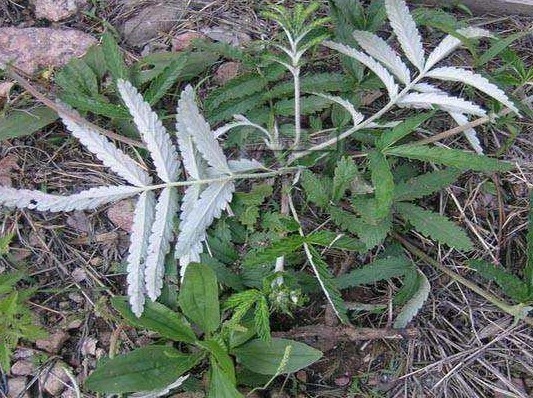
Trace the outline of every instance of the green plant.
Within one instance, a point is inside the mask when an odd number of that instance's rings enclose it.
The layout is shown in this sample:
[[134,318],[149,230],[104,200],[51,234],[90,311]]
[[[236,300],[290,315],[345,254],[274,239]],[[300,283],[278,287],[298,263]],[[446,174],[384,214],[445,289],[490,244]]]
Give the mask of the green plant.
[[[328,19],[312,19],[318,5],[271,8],[267,15],[280,25],[282,35],[274,40],[265,56],[219,45],[203,45],[215,54],[241,60],[247,69],[246,73],[206,95],[204,112],[212,125],[234,119],[213,130],[201,114],[191,85],[181,91],[176,118],[178,152],[157,115],[152,109],[176,83],[195,53],[170,58],[162,70],[126,68],[115,42],[105,36],[100,50],[94,50],[93,58],[105,57],[105,71],[94,70],[100,63],[84,59],[85,64],[70,65],[58,79],[64,90],[62,100],[83,110],[110,117],[113,123],[122,120],[127,132],[131,117],[139,130],[161,183],[155,183],[145,169],[106,139],[99,130],[62,105],[59,114],[74,136],[127,183],[109,187],[96,187],[68,196],[0,186],[0,205],[46,211],[64,211],[93,208],[122,198],[139,195],[128,257],[128,294],[132,312],[141,320],[147,295],[153,302],[159,298],[163,284],[165,257],[169,258],[174,230],[178,231],[173,254],[179,263],[187,285],[187,272],[203,262],[216,272],[220,281],[238,292],[226,304],[233,312],[233,324],[238,325],[253,307],[257,314],[254,333],[264,338],[268,335],[265,321],[266,307],[291,312],[305,293],[321,291],[341,321],[351,322],[340,290],[389,278],[403,277],[403,285],[394,302],[402,306],[394,326],[404,328],[427,299],[430,289],[426,276],[400,253],[374,256],[375,261],[336,278],[328,257],[334,249],[366,254],[380,246],[392,251],[389,238],[412,229],[453,249],[469,251],[473,246],[466,233],[445,216],[412,203],[438,191],[455,181],[462,171],[494,172],[511,170],[513,165],[485,155],[474,130],[467,124],[473,115],[489,122],[486,110],[466,98],[451,95],[433,81],[465,84],[483,93],[487,99],[517,115],[519,110],[501,89],[479,74],[456,67],[438,67],[439,63],[464,44],[489,35],[485,29],[461,28],[448,34],[427,56],[417,27],[404,0],[386,0],[384,9],[402,53],[396,52],[387,40],[364,29],[377,30],[383,21],[379,14],[362,16],[359,10],[344,14],[339,0],[333,13],[339,24],[336,41],[323,40],[330,35],[325,26]],[[431,144],[441,136],[417,139],[414,133],[427,132],[436,114],[445,113],[457,122],[476,153]],[[321,44],[344,57],[347,73],[314,72],[313,67],[326,63],[312,57]],[[384,88],[386,99],[372,115],[362,114],[360,104],[364,88]],[[228,160],[221,144],[246,152],[247,144],[261,144],[262,162],[248,159]],[[327,220],[316,230],[303,220],[310,210]],[[245,183],[237,191],[236,181],[248,182],[261,178],[265,181],[245,192]],[[183,313],[201,326],[203,321],[194,317],[185,303],[180,303]],[[116,87],[126,108],[111,102]],[[109,73],[114,80],[106,87],[97,75]],[[429,110],[411,118],[407,112],[412,108]],[[217,367],[216,362],[212,379],[220,379]],[[514,314],[513,308],[504,304],[499,307]],[[374,1],[372,6],[377,13],[381,2]],[[294,271],[307,266],[309,273]],[[223,216],[224,209],[237,217]],[[154,190],[161,191],[156,203]],[[328,61],[336,58],[328,52]],[[237,263],[240,273],[233,272]]]
[[31,341],[37,339],[47,337],[46,331],[36,324],[34,316],[25,302],[35,293],[35,289],[20,289],[16,287],[17,283],[24,278],[24,273],[20,272],[12,272],[0,274],[0,367],[3,372],[7,372],[10,367],[10,361],[13,351],[21,339]]
[[[302,343],[284,339],[270,338],[268,323],[269,312],[265,301],[260,300],[252,322],[244,319],[258,297],[246,298],[233,296],[229,298],[223,308],[237,308],[229,319],[223,321],[227,312],[220,308],[217,277],[209,266],[200,263],[187,268],[179,296],[180,313],[173,311],[161,304],[153,302],[147,303],[143,314],[139,317],[131,311],[126,298],[116,297],[112,299],[113,307],[133,326],[157,332],[164,340],[181,343],[181,351],[169,345],[152,345],[136,349],[126,354],[107,360],[97,368],[86,381],[86,387],[93,391],[111,393],[124,393],[150,391],[138,395],[160,396],[168,393],[169,389],[178,387],[187,378],[182,375],[203,362],[209,362],[209,375],[208,397],[244,397],[236,389],[238,378],[234,360],[238,365],[258,374],[267,375],[277,375],[294,372],[318,360],[322,353]],[[198,328],[193,329],[191,323]]]

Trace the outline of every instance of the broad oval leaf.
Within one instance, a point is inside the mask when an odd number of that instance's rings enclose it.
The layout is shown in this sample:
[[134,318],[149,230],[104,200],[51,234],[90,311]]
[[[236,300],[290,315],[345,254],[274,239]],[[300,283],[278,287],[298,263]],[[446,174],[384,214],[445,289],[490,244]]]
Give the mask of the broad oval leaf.
[[85,382],[85,387],[92,391],[104,393],[125,393],[141,391],[148,391],[163,388],[175,381],[177,378],[197,364],[201,359],[203,355],[186,355],[171,347],[154,345],[139,348],[127,354],[118,356],[109,360],[95,370]]
[[256,373],[268,375],[283,374],[295,372],[310,365],[318,360],[322,357],[322,352],[302,343],[296,341],[278,338],[273,338],[269,343],[259,339],[252,340],[232,350],[232,352],[236,357],[238,362],[248,369]]
[[162,336],[172,340],[193,344],[197,341],[195,333],[183,317],[162,304],[155,302],[148,302],[145,307],[144,311],[140,317],[135,314],[130,310],[125,297],[114,297],[110,300],[113,306],[130,325],[156,332]]
[[216,276],[213,270],[207,265],[200,263],[194,263],[187,268],[178,298],[180,306],[183,312],[188,319],[198,325],[204,332],[209,333],[216,331],[220,324],[220,306],[218,296],[218,286]]
[[219,366],[215,361],[211,361],[211,368],[209,374],[209,389],[208,398],[243,398],[244,396],[236,389],[235,384],[231,379]]

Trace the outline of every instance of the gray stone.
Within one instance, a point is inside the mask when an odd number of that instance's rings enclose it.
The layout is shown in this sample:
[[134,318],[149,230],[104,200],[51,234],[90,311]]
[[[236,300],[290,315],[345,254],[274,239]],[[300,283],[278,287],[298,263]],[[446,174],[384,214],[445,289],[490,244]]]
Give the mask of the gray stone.
[[125,22],[122,28],[123,35],[125,40],[129,45],[141,47],[153,39],[158,37],[162,32],[168,32],[177,22],[186,10],[186,2],[175,0],[174,1],[162,2],[145,7],[132,12],[132,17]]

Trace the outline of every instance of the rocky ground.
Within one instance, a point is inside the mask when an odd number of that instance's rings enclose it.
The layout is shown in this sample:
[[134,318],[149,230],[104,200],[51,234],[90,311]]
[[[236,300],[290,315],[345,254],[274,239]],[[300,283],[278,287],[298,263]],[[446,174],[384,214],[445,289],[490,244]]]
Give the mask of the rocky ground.
[[[483,391],[492,391],[494,397],[526,397],[533,389],[533,334],[531,329],[496,310],[479,297],[432,270],[424,268],[431,280],[433,291],[431,299],[415,323],[412,336],[398,339],[383,332],[390,323],[389,314],[361,316],[360,325],[374,330],[363,336],[343,335],[327,313],[315,303],[304,309],[301,318],[320,327],[279,332],[283,335],[301,339],[325,351],[327,357],[311,369],[299,372],[287,384],[298,386],[298,397],[398,397],[409,396],[462,397],[485,396]],[[109,290],[120,291],[121,283],[119,264],[125,253],[131,219],[131,202],[122,202],[96,213],[75,212],[65,216],[44,216],[23,212],[2,221],[2,228],[17,231],[17,242],[13,248],[18,259],[30,263],[31,276],[38,282],[39,294],[31,303],[50,336],[32,344],[23,344],[16,350],[12,367],[0,383],[0,392],[8,386],[7,397],[92,397],[79,389],[97,362],[119,343],[130,348],[151,341],[151,335],[124,328],[102,303],[104,293]],[[268,36],[270,27],[258,16],[257,3],[245,0],[225,1],[193,1],[173,0],[165,2],[134,0],[95,1],[81,0],[38,0],[22,1],[0,0],[0,64],[11,62],[37,83],[42,92],[48,89],[53,96],[53,72],[74,57],[81,56],[105,29],[116,29],[123,40],[121,46],[131,59],[154,52],[184,50],[193,38],[203,37],[237,46]],[[451,187],[445,200],[453,200],[470,224],[471,232],[478,237],[480,250],[499,256],[502,250],[514,250],[523,255],[526,224],[527,191],[533,180],[533,134],[531,121],[522,121],[523,133],[508,151],[508,158],[518,162],[520,169],[505,176],[506,204],[502,205],[499,196],[479,189],[483,182],[478,175],[461,180],[461,186]],[[53,187],[69,187],[82,175],[100,183],[109,178],[75,145],[62,147],[60,152],[51,152],[44,133],[40,140],[29,137],[0,145],[0,184],[39,181]],[[485,16],[473,21],[506,34],[531,28],[531,19]],[[213,71],[216,84],[221,84],[240,72],[238,62],[219,63]],[[7,78],[0,82],[0,104],[19,100],[18,96],[29,95],[14,90],[14,82]],[[492,213],[505,212],[498,232],[476,218],[483,212]],[[364,289],[357,293],[368,300],[385,296],[392,286],[380,286],[381,292]],[[487,143],[495,147],[509,132],[487,129]],[[532,40],[526,38],[516,46],[531,64]],[[283,381],[265,396],[275,397],[295,396],[282,387]],[[460,271],[450,254],[442,251],[438,260]],[[202,396],[189,393],[176,393],[173,397],[189,398]],[[6,267],[0,261],[0,273]]]

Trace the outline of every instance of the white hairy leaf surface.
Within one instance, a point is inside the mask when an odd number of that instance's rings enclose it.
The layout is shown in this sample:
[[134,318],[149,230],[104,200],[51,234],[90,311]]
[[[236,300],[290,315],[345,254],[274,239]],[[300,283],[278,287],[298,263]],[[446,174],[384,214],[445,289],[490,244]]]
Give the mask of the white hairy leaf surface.
[[385,0],[385,6],[388,18],[395,34],[406,56],[416,68],[421,71],[424,69],[425,59],[424,51],[420,34],[406,4],[404,0]]
[[177,212],[178,208],[178,200],[176,187],[168,187],[163,189],[159,196],[155,210],[155,217],[149,238],[149,243],[147,251],[147,256],[145,264],[145,284],[147,294],[153,302],[159,297],[163,285],[164,267],[165,256],[167,255],[170,249],[170,242],[173,232],[173,219]]
[[153,191],[145,191],[139,197],[135,207],[132,227],[130,241],[129,253],[127,259],[127,277],[129,302],[133,313],[139,318],[143,311],[145,300],[145,263],[147,252],[149,238],[154,219],[155,197]]
[[[461,40],[451,35],[447,35],[428,56],[425,66],[426,71],[430,70],[433,66],[445,58],[454,51],[459,48],[462,44]],[[472,27],[457,30],[457,33],[467,38],[477,38],[490,36],[490,32],[484,29]]]
[[410,93],[398,99],[397,104],[399,106],[427,109],[432,109],[434,104],[448,111],[471,114],[478,116],[485,116],[486,114],[485,110],[473,103],[460,98],[436,93]]
[[380,62],[404,84],[409,84],[411,80],[410,77],[410,72],[407,66],[393,49],[389,46],[387,42],[380,37],[370,32],[357,30],[353,32],[353,36],[362,49],[372,57]]
[[324,98],[341,105],[344,109],[350,113],[354,126],[358,125],[360,123],[364,120],[364,115],[357,111],[351,102],[341,97],[320,93],[313,93],[313,94]]
[[21,209],[26,208],[35,209],[38,205],[45,208],[53,204],[62,199],[62,197],[58,195],[47,194],[37,190],[18,189],[5,186],[0,186],[0,205],[8,207],[15,207]]
[[179,148],[182,158],[183,165],[185,169],[190,177],[197,180],[201,178],[202,173],[202,169],[205,167],[202,163],[202,159],[198,155],[198,153],[193,143],[192,136],[182,133],[183,131],[177,123],[177,130],[176,134],[178,139],[178,144]]
[[[476,153],[483,154],[483,149],[481,146],[480,140],[478,139],[476,131],[472,128],[469,128],[465,130],[464,129],[463,133],[469,143]],[[449,114],[460,127],[469,123],[469,120],[467,116],[461,113],[455,112],[449,112]]]
[[165,182],[172,182],[177,181],[179,172],[178,153],[163,125],[155,112],[153,112],[149,104],[145,102],[142,96],[130,82],[118,79],[117,84],[120,94],[132,117],[152,157],[158,176]]
[[[195,184],[187,187],[186,191],[182,198],[182,202],[180,212],[180,231],[183,231],[182,227],[184,222],[188,219],[195,208],[199,199],[201,190],[201,185]],[[205,240],[205,232],[204,235],[198,236],[196,244],[192,245],[189,252],[180,256],[178,254],[177,242],[176,245],[175,258],[179,259],[180,270],[180,274],[183,278],[187,266],[190,262],[199,261],[199,255],[203,250],[202,242]]]
[[[480,154],[484,153],[482,148],[476,132],[472,127],[467,129],[462,132],[476,153]],[[424,83],[418,83],[413,86],[413,89],[422,93],[436,93],[446,95],[446,93],[438,88],[430,84]],[[446,107],[442,107],[442,109],[448,111],[449,115],[461,126],[465,124],[469,123],[468,117],[462,113],[454,111],[453,109],[446,109]]]
[[74,210],[86,210],[93,209],[101,205],[127,198],[138,194],[145,189],[133,186],[102,186],[88,189],[72,195],[64,196],[54,195],[54,199],[46,197],[37,202],[37,204],[31,207],[41,211],[50,211],[55,212],[64,211],[66,212]]
[[427,299],[431,290],[431,286],[426,276],[419,270],[417,270],[419,274],[420,280],[420,286],[418,290],[414,295],[404,306],[394,322],[393,327],[398,329],[407,327],[408,323],[413,319],[420,310]]
[[201,114],[195,102],[195,92],[189,84],[182,93],[177,108],[177,128],[180,134],[185,134],[191,136],[198,150],[210,166],[224,173],[229,172],[227,161],[222,149],[211,130],[209,125]]
[[396,96],[398,93],[398,86],[395,82],[393,76],[388,72],[386,68],[369,56],[353,48],[346,45],[330,41],[325,41],[324,45],[357,60],[366,66],[377,75],[379,79],[383,82],[391,98]]
[[484,77],[480,75],[464,69],[453,67],[440,67],[432,70],[426,73],[426,77],[447,81],[452,81],[461,82],[472,86],[490,96],[509,108],[510,109],[517,114],[519,114],[519,112],[515,105],[513,104],[502,90],[495,85],[491,83]]
[[113,144],[105,137],[87,126],[78,123],[64,114],[60,113],[59,115],[70,132],[91,152],[95,154],[97,158],[103,162],[103,164],[131,184],[138,186],[145,186],[151,184],[151,179],[147,172],[140,167],[134,160]]
[[176,257],[179,258],[190,253],[193,246],[204,239],[206,230],[215,218],[220,217],[222,211],[232,199],[232,195],[235,189],[233,182],[229,181],[213,182],[201,193],[192,210],[180,223],[180,232],[176,247]]
[[234,173],[243,173],[261,169],[266,169],[264,165],[260,162],[254,159],[248,159],[242,158],[244,159],[233,160],[229,160],[228,163],[229,169]]

